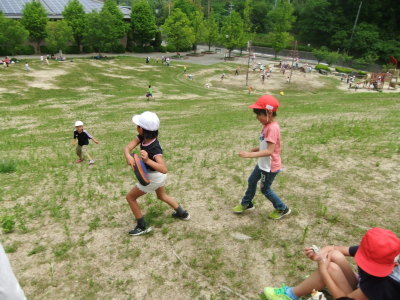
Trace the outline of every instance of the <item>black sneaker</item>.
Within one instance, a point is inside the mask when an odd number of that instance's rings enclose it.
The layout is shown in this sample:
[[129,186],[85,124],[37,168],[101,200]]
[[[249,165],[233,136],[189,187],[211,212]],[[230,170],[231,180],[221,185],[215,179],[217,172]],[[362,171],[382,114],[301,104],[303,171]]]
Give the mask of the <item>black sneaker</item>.
[[143,228],[142,228],[138,226],[136,226],[133,230],[129,231],[129,235],[134,236],[142,235],[150,232],[152,229],[151,227]]
[[191,217],[190,214],[186,211],[183,212],[185,213],[179,214],[176,212],[172,213],[172,217],[175,218],[176,218],[187,221],[188,219],[189,221]]

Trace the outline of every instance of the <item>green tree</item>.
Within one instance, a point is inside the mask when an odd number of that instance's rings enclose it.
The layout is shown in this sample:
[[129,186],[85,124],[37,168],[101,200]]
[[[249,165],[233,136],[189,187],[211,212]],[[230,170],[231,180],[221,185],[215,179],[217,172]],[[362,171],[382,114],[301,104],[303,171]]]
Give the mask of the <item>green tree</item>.
[[271,4],[267,3],[264,1],[254,1],[251,12],[250,16],[251,22],[253,25],[253,30],[258,33],[263,33],[267,32],[267,15],[270,10],[271,10],[272,6]]
[[79,0],[70,0],[64,8],[62,14],[65,20],[72,29],[73,31],[73,35],[75,43],[79,48],[81,52],[82,43],[84,35],[87,25],[87,21],[85,12],[83,7]]
[[284,0],[280,0],[276,8],[270,11],[267,16],[270,25],[271,31],[268,35],[272,46],[275,52],[275,59],[278,52],[288,46],[293,39],[293,36],[288,32],[291,30],[293,23],[296,19],[293,15],[294,11],[294,7],[288,2]]
[[23,15],[21,19],[22,24],[28,31],[30,40],[36,43],[37,47],[36,51],[40,53],[40,43],[45,39],[46,35],[46,25],[48,20],[47,13],[45,9],[42,4],[38,1],[34,1],[26,3],[23,9]]
[[15,51],[16,47],[23,44],[27,40],[29,33],[18,21],[7,18],[0,12],[0,51],[4,52],[5,55],[15,55]]
[[219,39],[218,24],[216,20],[213,12],[211,12],[205,22],[204,41],[207,43],[208,47],[208,51],[210,51],[211,45],[214,45]]
[[155,18],[150,6],[147,1],[142,0],[134,3],[132,7],[131,16],[131,22],[132,38],[134,42],[142,47],[145,44],[149,43],[155,36],[156,30],[157,30],[155,22]]
[[275,53],[275,59],[277,56],[278,52],[284,49],[290,45],[290,44],[294,39],[294,38],[290,33],[286,32],[271,32],[267,34],[267,39],[270,43]]
[[289,2],[284,0],[280,0],[276,8],[270,11],[267,16],[268,21],[272,32],[289,32],[292,28],[294,22],[295,22],[296,18],[293,14],[294,12],[294,8]]
[[204,15],[203,13],[199,11],[195,11],[193,15],[191,16],[193,29],[195,37],[195,39],[193,43],[193,47],[192,47],[195,53],[196,53],[197,47],[198,44],[204,42],[206,37],[206,27],[204,19]]
[[185,0],[177,0],[173,1],[173,8],[175,9],[179,8],[185,15],[189,17],[190,16],[196,12],[194,11],[197,11],[199,7],[195,7],[197,6],[191,1]]
[[105,51],[112,51],[119,43],[120,39],[124,37],[128,29],[128,25],[123,20],[123,16],[113,0],[106,0],[100,12],[93,12],[87,15],[87,29],[84,34],[84,42],[86,43],[99,53]]
[[246,28],[241,17],[237,12],[233,11],[229,16],[225,17],[221,30],[221,41],[224,46],[228,49],[229,53],[229,57],[231,57],[231,53],[234,48],[241,48],[245,46],[247,41],[244,29]]
[[47,47],[51,53],[55,53],[61,50],[65,50],[66,46],[73,41],[73,30],[64,19],[59,21],[53,21],[48,23],[46,27],[46,31],[47,35],[46,39]]
[[191,23],[186,15],[179,8],[175,8],[171,13],[162,27],[163,32],[167,37],[167,42],[170,44],[175,46],[177,51],[185,50],[191,47],[195,40],[195,35]]

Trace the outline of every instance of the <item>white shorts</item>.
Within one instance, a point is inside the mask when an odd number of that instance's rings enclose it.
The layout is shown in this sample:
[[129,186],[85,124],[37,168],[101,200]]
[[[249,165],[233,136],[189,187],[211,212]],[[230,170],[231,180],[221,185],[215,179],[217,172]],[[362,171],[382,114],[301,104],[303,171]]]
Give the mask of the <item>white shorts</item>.
[[143,184],[137,183],[136,185],[140,190],[146,193],[150,193],[165,185],[166,179],[167,179],[167,175],[157,171],[151,171],[147,174],[149,174],[150,184],[146,186],[142,185]]

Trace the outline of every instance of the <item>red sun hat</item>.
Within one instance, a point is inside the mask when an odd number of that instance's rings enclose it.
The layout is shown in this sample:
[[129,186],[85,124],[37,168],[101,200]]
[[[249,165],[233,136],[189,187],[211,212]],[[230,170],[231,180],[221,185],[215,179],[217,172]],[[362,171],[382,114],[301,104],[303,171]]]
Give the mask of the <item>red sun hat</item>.
[[279,106],[279,104],[278,100],[274,97],[270,95],[264,95],[260,97],[259,97],[257,101],[253,104],[249,106],[249,108],[262,109],[268,110],[269,111],[276,112]]
[[395,257],[400,254],[400,240],[392,231],[376,227],[376,228],[369,229],[363,237],[354,258],[358,266],[370,275],[378,277],[385,277],[391,274],[392,271],[395,266]]

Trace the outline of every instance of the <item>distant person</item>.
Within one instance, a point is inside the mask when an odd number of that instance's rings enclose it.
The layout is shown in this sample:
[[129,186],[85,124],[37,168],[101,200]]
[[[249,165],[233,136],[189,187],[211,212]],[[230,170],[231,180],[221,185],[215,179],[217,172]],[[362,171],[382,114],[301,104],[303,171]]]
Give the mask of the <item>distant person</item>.
[[[400,240],[394,233],[388,230],[379,227],[368,230],[362,238],[360,245],[348,247],[344,246],[326,246],[321,249],[314,247],[306,248],[304,251],[306,256],[317,263],[317,269],[310,276],[295,287],[290,287],[284,286],[280,288],[274,288],[268,287],[264,289],[264,294],[268,300],[282,299],[283,300],[297,300],[301,297],[310,294],[313,289],[320,290],[327,288],[334,299],[340,299],[342,298],[360,300],[396,300],[400,299]],[[358,268],[358,274],[354,273],[351,266],[345,258],[351,256],[353,256]]]
[[235,76],[238,76],[239,74],[239,67],[236,67],[235,72]]
[[254,148],[249,151],[240,151],[239,156],[243,158],[257,158],[258,162],[248,179],[248,186],[240,204],[233,208],[233,212],[238,214],[255,208],[252,202],[256,192],[258,182],[261,181],[261,192],[272,204],[275,210],[268,214],[269,218],[276,220],[280,219],[290,214],[291,210],[271,188],[272,183],[280,171],[282,167],[280,154],[281,150],[281,143],[280,126],[276,121],[277,111],[279,104],[278,100],[274,97],[270,95],[262,95],[255,103],[249,107],[253,109],[257,119],[262,125],[262,128],[259,140],[259,147]]
[[148,55],[145,60],[146,62],[147,65],[150,61],[150,57]]
[[222,73],[220,77],[221,81],[225,78],[225,73]]
[[185,64],[183,68],[184,70],[184,74],[188,73],[187,72],[187,66]]
[[85,129],[84,131],[83,125],[84,125],[82,121],[76,121],[75,124],[75,130],[73,134],[73,139],[72,144],[77,146],[76,147],[76,153],[79,158],[76,162],[76,163],[80,163],[84,161],[83,155],[85,154],[89,161],[90,165],[95,163],[95,162],[90,155],[86,149],[89,144],[89,140],[91,139],[97,144],[99,144],[99,141],[97,140],[92,136]]
[[24,66],[25,71],[30,72],[31,70],[28,63],[26,62]]
[[152,85],[149,85],[146,93],[146,97],[149,102],[150,97],[153,98],[153,90],[151,86]]

